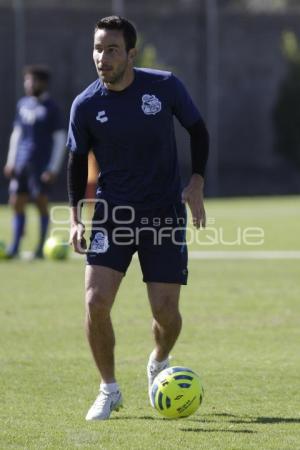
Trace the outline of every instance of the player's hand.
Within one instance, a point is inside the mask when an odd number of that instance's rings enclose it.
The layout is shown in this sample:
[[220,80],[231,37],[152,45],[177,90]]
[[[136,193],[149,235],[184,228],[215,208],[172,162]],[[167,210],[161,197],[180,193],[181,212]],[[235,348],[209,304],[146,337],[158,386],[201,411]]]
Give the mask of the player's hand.
[[11,166],[5,165],[4,170],[3,168],[3,172],[5,176],[5,177],[9,179],[13,177],[15,174],[14,168]]
[[193,174],[188,185],[183,189],[182,196],[182,202],[188,204],[192,214],[193,222],[194,226],[197,228],[201,227],[205,228],[206,222],[206,216],[204,206],[204,202],[203,191],[204,181],[202,176],[198,174]]
[[41,175],[41,181],[42,181],[47,184],[53,184],[56,178],[56,174],[50,171],[44,171]]
[[81,254],[85,254],[86,252],[87,244],[86,246],[86,241],[84,237],[85,230],[85,226],[80,222],[76,223],[71,224],[70,236],[70,242],[69,240],[70,245],[72,245],[75,252]]

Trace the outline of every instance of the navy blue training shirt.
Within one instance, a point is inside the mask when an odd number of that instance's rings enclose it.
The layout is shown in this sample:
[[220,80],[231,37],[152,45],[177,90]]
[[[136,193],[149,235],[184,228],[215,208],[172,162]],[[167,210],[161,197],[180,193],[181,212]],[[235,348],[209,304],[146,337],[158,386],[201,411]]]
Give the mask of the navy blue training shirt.
[[122,91],[109,91],[99,78],[77,96],[72,105],[70,119],[67,146],[71,151],[83,154],[87,153],[92,149],[100,168],[98,195],[115,204],[132,206],[138,209],[146,209],[159,207],[179,201],[181,196],[181,187],[175,138],[173,116],[176,116],[183,127],[187,128],[194,124],[201,116],[182,83],[170,72],[147,69],[134,68],[135,77],[133,83]]
[[53,142],[52,134],[56,131],[62,129],[61,120],[58,108],[51,98],[47,94],[43,94],[40,98],[29,96],[21,98],[18,103],[14,125],[20,126],[22,131],[20,140],[19,140],[16,154],[15,169],[18,171],[29,164],[39,173],[44,171],[51,157]]

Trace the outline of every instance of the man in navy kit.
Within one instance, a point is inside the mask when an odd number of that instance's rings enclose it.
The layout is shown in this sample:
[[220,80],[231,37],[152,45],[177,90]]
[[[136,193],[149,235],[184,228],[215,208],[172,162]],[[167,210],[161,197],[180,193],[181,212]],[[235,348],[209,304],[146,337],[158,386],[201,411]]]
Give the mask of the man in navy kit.
[[[74,101],[71,109],[68,140],[67,145],[70,150],[68,169],[68,188],[72,214],[70,240],[76,252],[87,253],[86,280],[86,332],[94,359],[101,376],[100,392],[86,416],[86,420],[100,420],[108,418],[113,410],[118,410],[122,403],[122,396],[114,373],[114,348],[115,340],[110,314],[119,286],[134,253],[138,254],[153,316],[153,328],[155,347],[150,356],[147,368],[149,390],[156,375],[168,365],[168,356],[181,330],[181,317],[178,306],[181,284],[187,283],[187,252],[185,238],[186,211],[184,203],[189,203],[195,227],[205,226],[205,213],[203,203],[203,178],[208,152],[208,134],[201,117],[182,83],[170,72],[134,68],[133,63],[136,52],[136,31],[132,24],[124,18],[112,16],[100,20],[95,27],[93,58],[99,78],[80,94]],[[87,164],[88,152],[92,148],[100,168],[99,183],[89,250],[85,251],[84,229],[80,215],[80,202],[84,197],[87,178]],[[174,114],[191,137],[192,175],[189,183],[182,191],[179,174],[173,120]]]
[[11,180],[9,188],[10,197],[9,201],[14,210],[13,225],[13,240],[7,252],[7,257],[12,258],[18,255],[20,242],[24,233],[25,223],[25,207],[30,197],[34,200],[40,215],[40,237],[35,253],[35,257],[42,258],[42,249],[46,236],[49,222],[48,205],[48,195],[49,185],[53,183],[60,168],[65,154],[65,141],[66,133],[62,128],[58,108],[47,92],[50,76],[49,70],[43,66],[34,65],[25,67],[24,72],[24,88],[26,96],[18,101],[14,126],[10,141],[7,161],[4,170],[5,176]]

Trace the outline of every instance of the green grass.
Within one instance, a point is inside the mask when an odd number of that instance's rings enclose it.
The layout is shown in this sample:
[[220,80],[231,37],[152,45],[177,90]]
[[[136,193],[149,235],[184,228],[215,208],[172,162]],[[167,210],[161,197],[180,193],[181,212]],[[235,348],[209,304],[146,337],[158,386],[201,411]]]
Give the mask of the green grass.
[[[207,229],[198,231],[193,228],[189,217],[189,231],[187,235],[188,239],[194,237],[193,241],[189,247],[194,250],[300,250],[299,228],[300,216],[300,196],[287,197],[237,198],[229,200],[223,199],[206,201],[207,223]],[[22,248],[26,250],[31,249],[35,242],[38,224],[36,211],[30,205],[25,237]],[[0,206],[0,240],[9,241],[11,234],[10,220],[11,218],[6,206]],[[68,231],[68,225],[64,222],[68,221],[68,210],[61,207],[53,213],[53,219],[63,221],[56,226],[64,228]],[[248,238],[252,245],[247,245],[247,233],[256,233],[256,237]]]
[[[217,200],[211,200],[206,203],[207,219],[207,230],[203,232],[198,232],[200,244],[192,244],[193,250],[288,250],[300,250],[300,240],[298,239],[300,216],[300,196],[295,196],[278,199],[277,197],[255,198],[236,198],[229,201],[225,199]],[[246,232],[256,234],[253,238],[248,237],[248,242],[252,243],[251,247],[246,244],[247,239]],[[214,244],[216,240],[219,244]],[[262,244],[259,240],[263,240]]]
[[[152,345],[150,313],[138,263],[134,260],[122,285],[113,313],[117,342],[116,352],[117,374],[124,396],[124,409],[119,413],[114,413],[109,421],[98,423],[86,423],[84,417],[97,392],[99,380],[85,340],[83,328],[83,289],[84,261],[71,259],[66,262],[49,262],[1,261],[0,341],[1,387],[0,408],[1,416],[0,449],[161,449],[280,450],[300,448],[300,411],[299,407],[300,373],[299,345],[300,341],[300,291],[299,278],[300,260],[231,261],[221,260],[194,260],[190,262],[190,284],[182,290],[181,308],[184,321],[183,331],[174,349],[172,363],[187,365],[201,374],[205,390],[205,400],[197,413],[189,418],[176,421],[164,420],[148,404],[145,368]],[[225,200],[207,202],[207,210],[217,216],[227,233],[233,232],[231,226],[263,226],[268,240],[263,249],[299,250],[299,197],[281,199]],[[9,212],[3,206],[0,211],[0,224],[5,241],[9,236]],[[24,249],[29,249],[35,238],[33,228],[28,228]],[[34,228],[35,218],[32,214],[29,221]]]

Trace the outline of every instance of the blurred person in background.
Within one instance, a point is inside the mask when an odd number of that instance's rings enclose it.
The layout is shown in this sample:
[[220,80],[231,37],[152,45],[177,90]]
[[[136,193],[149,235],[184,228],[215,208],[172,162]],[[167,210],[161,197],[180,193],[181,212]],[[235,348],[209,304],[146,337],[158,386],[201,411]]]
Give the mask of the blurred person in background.
[[16,109],[16,114],[12,133],[10,138],[8,155],[3,174],[10,180],[9,187],[9,202],[14,211],[13,222],[13,239],[7,250],[7,258],[16,258],[19,254],[20,242],[24,235],[26,215],[25,217],[25,209],[29,200],[33,200],[39,212],[40,222],[40,231],[38,243],[34,253],[34,257],[43,258],[43,245],[46,239],[49,222],[48,201],[50,186],[54,183],[62,165],[65,153],[65,145],[66,133],[62,126],[59,108],[51,98],[48,91],[50,79],[50,72],[47,67],[40,65],[32,65],[24,67],[24,86],[25,96],[18,101]]

